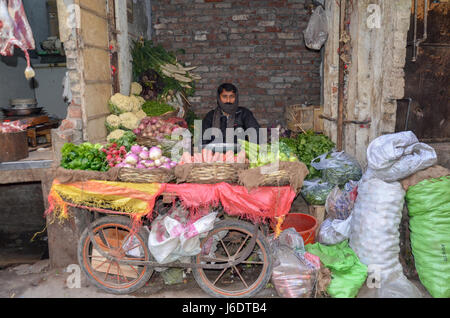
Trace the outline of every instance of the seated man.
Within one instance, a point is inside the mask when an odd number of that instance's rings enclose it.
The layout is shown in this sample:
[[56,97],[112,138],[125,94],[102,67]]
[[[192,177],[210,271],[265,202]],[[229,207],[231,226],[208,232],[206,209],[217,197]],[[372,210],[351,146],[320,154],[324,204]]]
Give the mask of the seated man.
[[[212,142],[217,143],[226,143],[226,129],[231,128],[236,129],[241,128],[245,131],[250,128],[254,128],[256,132],[256,140],[251,140],[249,141],[258,143],[258,136],[260,127],[252,112],[246,108],[238,106],[238,90],[233,84],[227,83],[223,83],[218,87],[217,94],[217,102],[218,106],[213,110],[207,113],[202,122],[203,128],[202,134],[203,138],[203,144],[208,144]],[[214,135],[209,138],[205,137],[205,131],[209,128],[218,128],[222,132],[223,140],[216,140]],[[234,138],[234,143],[237,143],[237,135]]]

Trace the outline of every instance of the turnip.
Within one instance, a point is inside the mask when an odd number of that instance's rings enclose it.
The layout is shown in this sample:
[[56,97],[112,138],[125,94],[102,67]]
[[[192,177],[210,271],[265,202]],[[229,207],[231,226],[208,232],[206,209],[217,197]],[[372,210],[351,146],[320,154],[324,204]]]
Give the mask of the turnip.
[[144,150],[142,150],[139,154],[140,159],[146,160],[149,159],[149,152]]
[[149,151],[149,158],[152,160],[156,160],[161,158],[162,154],[162,150],[160,148],[156,147],[151,147]]
[[177,166],[177,163],[173,161],[172,161],[168,164],[172,167],[170,168],[175,168],[173,167]]
[[137,155],[133,153],[129,153],[126,155],[125,162],[126,164],[130,164],[133,165],[137,164],[137,163],[139,159]]
[[162,163],[161,162],[159,159],[155,159],[157,160],[154,160],[154,165],[157,167],[161,166]]
[[137,169],[145,169],[146,167],[144,164],[140,163],[139,162],[136,166]]
[[138,155],[139,155],[139,152],[140,154],[142,150],[141,146],[137,145],[133,145],[131,148],[131,153]]
[[130,164],[124,164],[124,166],[122,167],[129,168],[134,168],[134,166]]
[[155,165],[154,164],[153,160],[144,160],[143,163],[146,167],[150,167]]
[[169,163],[164,163],[161,167],[163,168],[170,169],[172,168]]

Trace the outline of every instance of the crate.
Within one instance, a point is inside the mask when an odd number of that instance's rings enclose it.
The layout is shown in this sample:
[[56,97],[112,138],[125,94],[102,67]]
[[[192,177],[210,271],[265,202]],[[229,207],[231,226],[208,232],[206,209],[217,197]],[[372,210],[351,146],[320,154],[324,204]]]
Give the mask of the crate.
[[321,205],[310,205],[308,206],[309,210],[309,214],[315,217],[317,220],[319,224],[319,225],[324,221],[326,213],[325,206]]
[[315,132],[323,132],[323,119],[319,117],[323,112],[323,106],[303,106],[299,104],[296,104],[286,107],[285,118],[288,129],[294,132],[304,132],[308,130],[312,130]]

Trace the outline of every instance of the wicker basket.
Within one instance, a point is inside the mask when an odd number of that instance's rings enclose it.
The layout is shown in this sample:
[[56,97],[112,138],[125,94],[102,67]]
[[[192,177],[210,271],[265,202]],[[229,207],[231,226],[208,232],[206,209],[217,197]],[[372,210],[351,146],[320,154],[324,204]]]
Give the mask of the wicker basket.
[[140,146],[145,146],[149,148],[155,146],[160,145],[160,143],[156,138],[150,137],[137,136],[136,140],[137,144],[142,145]]
[[162,168],[149,170],[147,169],[125,168],[121,168],[119,172],[119,180],[124,182],[145,183],[167,183],[171,181],[175,180],[175,177],[173,169],[168,169]]
[[177,176],[177,182],[195,183],[204,184],[214,184],[224,182],[233,184],[238,183],[238,171],[244,168],[248,168],[248,164],[218,163],[194,163],[185,165],[192,165],[192,168],[189,174],[185,180],[180,180],[179,176]]
[[279,170],[269,174],[264,174],[264,179],[260,186],[285,186],[290,185],[290,176],[288,171],[279,169]]
[[177,117],[178,111],[179,110],[173,110],[175,111],[170,111],[159,116],[158,117],[163,120],[168,119],[172,117]]

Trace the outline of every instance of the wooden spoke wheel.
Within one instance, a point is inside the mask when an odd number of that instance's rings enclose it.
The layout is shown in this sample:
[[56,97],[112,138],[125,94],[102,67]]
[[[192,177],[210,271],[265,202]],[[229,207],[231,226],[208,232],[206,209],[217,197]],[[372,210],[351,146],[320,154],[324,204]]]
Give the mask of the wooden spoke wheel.
[[[214,269],[194,268],[193,271],[194,278],[202,289],[209,294],[215,297],[230,298],[237,298],[250,297],[254,296],[264,288],[268,282],[271,276],[273,263],[269,244],[264,236],[259,230],[256,243],[248,257],[238,264],[234,265],[230,265],[223,269]],[[201,240],[201,253],[193,258],[196,264],[226,264],[231,261],[239,259],[250,242],[254,231],[254,225],[247,222],[236,220],[225,220],[217,223],[212,231],[210,231],[206,237]]]
[[[81,236],[78,246],[78,260],[81,267],[87,276],[88,280],[101,289],[114,294],[127,294],[135,291],[143,286],[149,279],[153,272],[149,266],[123,264],[109,260],[102,256],[91,241],[87,227]],[[142,228],[136,233],[131,236],[131,231],[132,227],[130,218],[119,216],[107,216],[99,219],[92,224],[93,234],[95,240],[98,245],[104,252],[108,254],[124,260],[136,260],[149,261],[151,258],[147,243],[148,237],[148,233]]]

